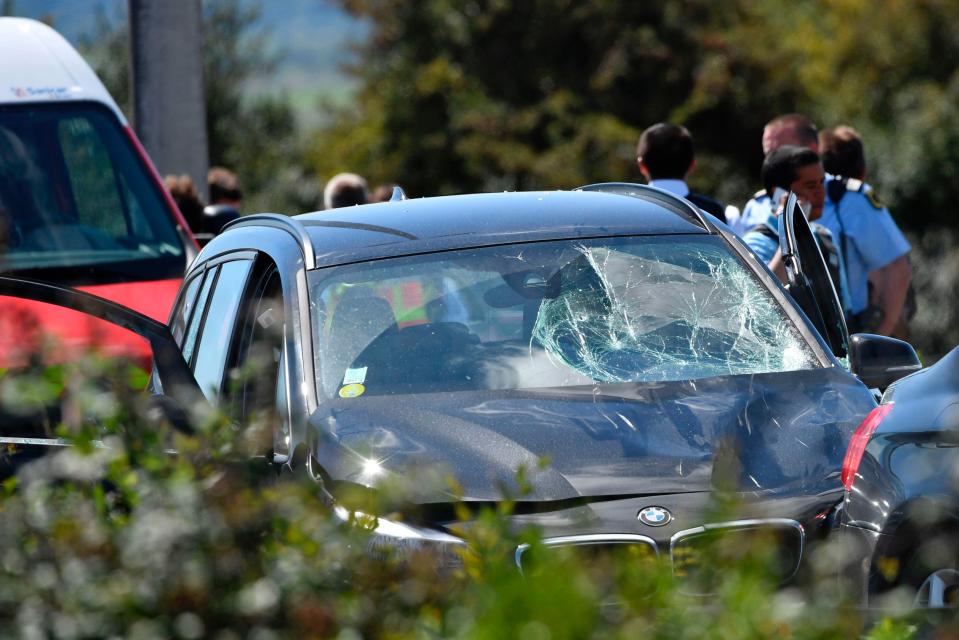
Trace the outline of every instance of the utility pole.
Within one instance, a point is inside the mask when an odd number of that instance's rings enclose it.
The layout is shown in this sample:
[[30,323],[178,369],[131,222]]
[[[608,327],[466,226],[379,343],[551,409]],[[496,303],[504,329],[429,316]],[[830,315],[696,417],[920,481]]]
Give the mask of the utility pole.
[[192,178],[203,197],[207,199],[208,142],[207,138],[202,59],[202,24],[200,0],[129,0],[129,10],[134,116],[134,128],[161,174],[187,174]]

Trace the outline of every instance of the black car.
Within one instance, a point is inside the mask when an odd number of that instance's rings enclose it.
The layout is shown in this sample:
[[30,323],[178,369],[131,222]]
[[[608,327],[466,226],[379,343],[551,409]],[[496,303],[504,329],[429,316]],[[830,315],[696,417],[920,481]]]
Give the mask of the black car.
[[886,391],[879,406],[873,409],[854,434],[844,465],[842,478],[846,491],[841,520],[842,534],[863,562],[851,572],[865,600],[872,606],[884,606],[887,600],[900,594],[913,599],[916,606],[932,608],[955,607],[959,602],[959,349],[955,349],[934,365],[893,383]]
[[[156,356],[152,388],[168,405],[187,404],[198,393],[242,420],[266,404],[280,415],[269,454],[275,466],[305,468],[335,501],[357,488],[373,492],[414,471],[434,470],[454,475],[464,504],[491,504],[512,491],[516,526],[539,525],[547,547],[628,545],[684,563],[716,532],[745,538],[761,530],[778,542],[783,579],[795,574],[809,544],[830,534],[843,498],[842,465],[852,434],[877,403],[869,387],[882,386],[920,366],[910,346],[890,339],[861,335],[850,341],[820,253],[793,197],[781,228],[789,290],[722,224],[682,199],[648,187],[608,183],[571,191],[484,194],[407,200],[398,191],[391,202],[288,217],[266,213],[238,219],[204,248],[186,276],[168,327],[86,294],[18,279],[0,278],[0,294],[39,299],[91,312],[139,332],[151,341]],[[451,492],[426,486],[408,499],[420,508],[417,522],[378,521],[380,539],[456,546]],[[714,516],[710,499],[717,486],[736,494],[741,502],[734,518]],[[271,369],[237,384],[235,375],[258,353]],[[21,438],[19,447],[36,449],[55,442]],[[525,491],[515,483],[518,469],[526,469]],[[523,567],[525,547],[520,547],[515,560]]]

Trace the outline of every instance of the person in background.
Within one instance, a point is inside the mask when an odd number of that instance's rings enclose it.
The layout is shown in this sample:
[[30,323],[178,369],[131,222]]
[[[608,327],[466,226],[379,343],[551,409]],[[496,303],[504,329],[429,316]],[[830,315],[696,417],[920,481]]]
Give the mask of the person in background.
[[[771,152],[784,145],[793,145],[805,147],[818,154],[818,131],[816,126],[808,116],[796,113],[792,113],[778,116],[765,125],[762,138],[762,145],[764,156],[768,156]],[[728,224],[735,232],[741,236],[767,220],[778,204],[773,202],[768,192],[764,189],[754,194],[744,207],[738,217],[730,217]]]
[[651,186],[665,190],[687,199],[704,211],[711,214],[722,221],[726,222],[726,206],[718,201],[702,194],[691,192],[685,180],[695,167],[695,157],[693,140],[690,133],[685,127],[667,123],[657,123],[641,133],[637,148],[637,163],[641,172]]
[[352,173],[340,173],[331,178],[324,189],[324,209],[330,209],[365,204],[369,203],[369,193],[367,181],[359,175]]
[[228,205],[239,211],[242,203],[243,193],[236,175],[228,169],[218,166],[214,166],[208,171],[207,178],[211,205],[223,204]]
[[394,188],[399,185],[392,183],[387,183],[377,186],[372,195],[370,198],[370,202],[374,203],[381,202],[387,202],[391,199]]
[[205,205],[200,197],[198,190],[195,184],[187,174],[175,175],[165,175],[164,182],[177,207],[186,220],[193,234],[203,231],[204,217],[203,213]]
[[844,310],[848,313],[850,302],[848,296],[848,286],[840,248],[836,244],[830,231],[816,222],[822,215],[826,199],[824,183],[825,173],[819,155],[807,147],[794,145],[782,145],[771,152],[765,159],[761,174],[764,187],[776,203],[776,208],[763,224],[757,225],[743,236],[743,242],[781,278],[785,280],[785,271],[781,258],[779,238],[779,222],[788,191],[795,193],[815,235],[826,262],[829,273]]
[[[839,243],[844,256],[850,289],[851,315],[848,321],[850,332],[867,332],[905,337],[904,306],[908,298],[912,274],[908,256],[911,247],[871,187],[864,182],[866,167],[863,144],[860,136],[852,127],[841,125],[822,132],[819,141],[827,171],[832,175],[827,184],[828,197],[820,223],[830,230]],[[874,284],[871,296],[869,289],[870,281]]]

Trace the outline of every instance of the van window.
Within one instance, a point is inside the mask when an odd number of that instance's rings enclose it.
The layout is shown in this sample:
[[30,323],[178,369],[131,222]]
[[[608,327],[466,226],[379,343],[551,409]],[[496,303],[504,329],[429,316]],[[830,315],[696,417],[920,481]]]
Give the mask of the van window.
[[76,285],[174,278],[182,275],[186,257],[184,246],[167,203],[112,112],[96,103],[64,102],[46,105],[7,105],[0,107],[0,247],[3,254],[0,270]]

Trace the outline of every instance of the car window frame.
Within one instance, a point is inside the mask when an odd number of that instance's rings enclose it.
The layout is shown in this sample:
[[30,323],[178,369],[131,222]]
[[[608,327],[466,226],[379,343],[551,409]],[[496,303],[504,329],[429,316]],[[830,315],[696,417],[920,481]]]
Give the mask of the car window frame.
[[[268,255],[260,253],[254,260],[234,326],[232,339],[225,367],[227,374],[241,365],[241,361],[245,360],[254,341],[256,331],[254,314],[269,292],[279,291],[279,305],[282,310],[280,344],[280,358],[276,365],[276,371],[273,375],[274,391],[272,399],[282,433],[277,434],[275,428],[272,436],[273,456],[288,457],[291,431],[291,409],[289,384],[286,309],[286,293],[281,272],[275,261]],[[243,397],[238,399],[244,406],[236,406],[237,398],[227,389],[228,396],[224,398],[227,405],[232,407],[241,421],[247,421],[250,415],[246,397],[247,385],[235,392]],[[286,444],[282,451],[277,450],[277,443]],[[284,401],[281,407],[278,401],[281,393]]]
[[[464,246],[456,248],[387,256],[371,260],[355,261],[345,261],[340,264],[323,265],[307,273],[321,273],[328,270],[371,262],[377,262],[416,257],[425,257],[453,252],[557,242],[598,241],[615,241],[633,238],[682,238],[692,236],[717,236],[748,273],[752,274],[757,283],[765,288],[812,353],[811,368],[842,367],[829,350],[822,338],[812,327],[809,321],[772,273],[739,240],[731,241],[732,235],[718,228],[701,234],[676,233],[654,234],[616,234],[585,238],[579,237],[562,237],[488,245]],[[328,401],[322,394],[322,385],[317,380],[313,389],[319,404]],[[309,287],[310,297],[314,294],[312,280]],[[322,366],[317,366],[316,371],[322,370]],[[320,354],[316,352],[316,358],[320,358]]]
[[[208,272],[204,269],[184,279],[181,285],[180,290],[172,308],[167,323],[171,334],[178,347],[182,348],[182,341],[186,336],[190,323],[196,312],[199,300]],[[187,303],[192,304],[187,317],[182,319],[183,335],[177,338],[177,321]],[[191,295],[190,290],[196,284],[196,291]]]
[[[206,298],[202,303],[202,315],[198,329],[196,342],[190,355],[189,362],[190,368],[198,384],[201,383],[196,375],[197,360],[200,349],[203,345],[204,332],[206,328],[211,304],[217,292],[224,264],[237,261],[247,261],[250,266],[239,289],[239,301],[233,318],[229,326],[229,335],[226,345],[226,352],[223,362],[223,370],[220,375],[216,393],[211,397],[207,398],[211,405],[219,406],[224,380],[228,371],[227,366],[235,339],[237,321],[243,305],[243,299],[249,287],[257,254],[255,251],[244,250],[230,252],[219,255],[204,263],[202,267],[204,271],[216,270],[214,274],[206,276],[214,279]],[[198,303],[194,308],[194,315],[201,310]],[[200,290],[201,295],[206,283],[203,283]],[[202,391],[205,395],[207,390],[200,385]]]

